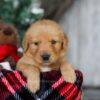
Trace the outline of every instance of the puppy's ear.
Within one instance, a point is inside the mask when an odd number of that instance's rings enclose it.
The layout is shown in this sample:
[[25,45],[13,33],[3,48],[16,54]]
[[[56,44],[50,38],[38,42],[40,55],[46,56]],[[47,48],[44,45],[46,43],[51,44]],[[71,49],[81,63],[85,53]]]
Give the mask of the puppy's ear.
[[23,43],[22,44],[24,51],[24,53],[26,53],[29,47],[29,40],[27,36],[25,35],[23,39]]
[[66,51],[68,46],[68,38],[64,32],[63,38],[62,47],[62,48],[65,52]]

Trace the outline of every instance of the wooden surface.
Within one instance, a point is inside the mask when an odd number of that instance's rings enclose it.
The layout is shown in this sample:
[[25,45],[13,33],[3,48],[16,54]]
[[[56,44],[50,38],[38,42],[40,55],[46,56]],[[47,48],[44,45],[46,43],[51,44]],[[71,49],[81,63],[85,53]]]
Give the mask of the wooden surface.
[[84,75],[84,83],[85,85],[94,86],[100,86],[100,0],[75,0],[75,1],[72,7],[68,10],[60,21],[60,23],[63,27],[66,32],[66,33],[69,37],[69,42],[70,40],[69,47],[69,53],[68,55],[70,60],[76,67],[77,68],[81,69]]

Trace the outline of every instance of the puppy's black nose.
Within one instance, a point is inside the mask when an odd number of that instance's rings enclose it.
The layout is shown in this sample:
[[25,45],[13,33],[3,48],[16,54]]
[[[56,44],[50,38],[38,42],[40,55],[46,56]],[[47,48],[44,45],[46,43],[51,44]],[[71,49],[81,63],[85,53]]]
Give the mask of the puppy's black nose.
[[50,57],[50,55],[48,54],[44,54],[42,55],[41,56],[43,61],[48,61]]

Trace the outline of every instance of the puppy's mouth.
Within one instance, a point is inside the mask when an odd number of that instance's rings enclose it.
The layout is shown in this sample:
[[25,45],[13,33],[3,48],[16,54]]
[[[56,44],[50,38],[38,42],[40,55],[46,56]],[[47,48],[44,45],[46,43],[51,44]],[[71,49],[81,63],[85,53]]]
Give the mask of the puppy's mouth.
[[50,59],[48,60],[43,60],[42,58],[42,64],[45,65],[50,65],[51,63]]
[[43,66],[47,66],[51,64],[51,61],[50,60],[46,61],[45,61],[41,59],[40,60],[36,60],[37,63]]

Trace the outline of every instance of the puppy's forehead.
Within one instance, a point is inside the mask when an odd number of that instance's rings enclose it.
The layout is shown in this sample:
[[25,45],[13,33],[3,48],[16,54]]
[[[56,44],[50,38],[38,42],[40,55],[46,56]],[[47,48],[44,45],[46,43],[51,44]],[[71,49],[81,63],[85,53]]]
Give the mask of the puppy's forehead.
[[49,20],[41,20],[43,21],[39,21],[31,25],[32,26],[28,29],[27,34],[35,34],[35,35],[43,33],[56,35],[61,34],[63,34],[64,33],[62,27],[61,29],[60,25],[53,21]]

